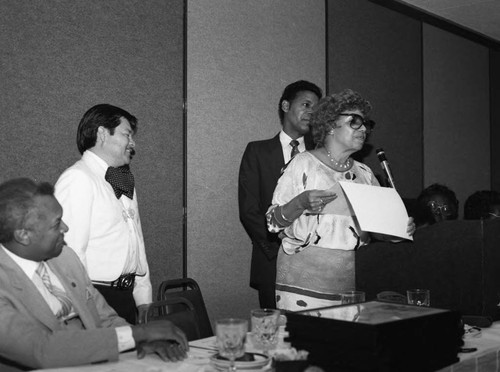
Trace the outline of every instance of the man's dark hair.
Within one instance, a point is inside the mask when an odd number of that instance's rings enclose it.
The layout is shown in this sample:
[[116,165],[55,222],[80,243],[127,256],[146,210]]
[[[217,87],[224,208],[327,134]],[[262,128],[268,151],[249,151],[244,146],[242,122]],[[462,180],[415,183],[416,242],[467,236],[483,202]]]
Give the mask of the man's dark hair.
[[78,149],[81,154],[86,150],[95,146],[97,138],[97,132],[99,127],[101,126],[110,130],[112,136],[114,133],[114,129],[119,126],[122,117],[128,120],[134,135],[137,130],[137,118],[121,108],[108,104],[98,104],[89,109],[82,118],[79,124],[77,132],[77,143]]
[[455,192],[446,186],[438,183],[434,183],[429,186],[423,190],[420,194],[417,199],[419,202],[426,203],[430,201],[436,195],[440,195],[444,196],[450,200],[450,201],[456,205],[458,205],[458,200],[456,196]]
[[50,183],[44,182],[36,182],[28,178],[16,178],[0,184],[0,243],[6,243],[12,241],[14,236],[14,231],[25,227],[28,215],[32,212],[35,207],[35,202],[34,198],[37,196],[50,196],[54,195],[54,188]]
[[500,193],[496,191],[492,190],[482,190],[474,193],[467,198],[464,205],[464,219],[469,220],[489,219],[490,217],[489,213],[492,211],[492,207],[496,205],[500,205]]
[[282,102],[286,100],[291,103],[296,97],[299,92],[305,91],[309,91],[317,95],[318,99],[321,99],[322,95],[322,91],[316,84],[304,80],[300,80],[290,84],[285,88],[279,101],[278,108],[279,117],[281,122],[283,122],[284,116],[284,112],[282,109]]

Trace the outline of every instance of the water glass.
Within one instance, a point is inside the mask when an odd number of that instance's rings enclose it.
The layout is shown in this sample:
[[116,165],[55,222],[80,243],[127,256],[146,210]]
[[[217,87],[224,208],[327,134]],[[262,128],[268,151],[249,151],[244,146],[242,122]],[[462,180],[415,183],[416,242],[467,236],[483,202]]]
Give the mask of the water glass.
[[407,290],[407,298],[408,304],[412,305],[423,306],[430,306],[430,291],[427,289],[409,289],[411,290]]
[[346,291],[341,293],[341,304],[354,304],[358,303],[365,302],[365,292],[361,291]]
[[245,344],[248,327],[248,321],[244,319],[228,318],[216,320],[216,339],[219,355],[225,358],[229,359],[230,363],[228,371],[236,371],[235,363],[235,359],[244,355],[245,351]]
[[278,340],[280,311],[275,309],[255,309],[251,311],[251,323],[252,341],[255,348],[263,350],[264,354],[267,355],[269,350],[276,346]]

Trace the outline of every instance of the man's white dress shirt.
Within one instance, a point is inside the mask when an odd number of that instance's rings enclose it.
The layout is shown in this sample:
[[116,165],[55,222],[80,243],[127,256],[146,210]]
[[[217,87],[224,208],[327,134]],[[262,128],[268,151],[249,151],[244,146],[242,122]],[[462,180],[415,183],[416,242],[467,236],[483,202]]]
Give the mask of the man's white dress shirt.
[[90,279],[96,281],[114,281],[122,274],[135,273],[142,275],[136,277],[133,295],[137,306],[152,303],[152,290],[137,202],[136,189],[132,200],[124,195],[117,199],[111,185],[104,179],[108,166],[106,162],[91,151],[87,150],[79,161],[65,171],[59,178],[55,186],[55,195],[63,209],[63,220],[68,226],[69,230],[65,235],[66,244],[75,251],[87,269]]
[[[279,134],[279,138],[281,143],[284,159],[284,163],[287,164],[291,159],[291,155],[292,147],[290,143],[293,139],[287,134],[282,130],[281,130]],[[300,137],[296,139],[299,143],[298,148],[299,152],[303,152],[306,151],[305,143],[304,141],[304,137]]]

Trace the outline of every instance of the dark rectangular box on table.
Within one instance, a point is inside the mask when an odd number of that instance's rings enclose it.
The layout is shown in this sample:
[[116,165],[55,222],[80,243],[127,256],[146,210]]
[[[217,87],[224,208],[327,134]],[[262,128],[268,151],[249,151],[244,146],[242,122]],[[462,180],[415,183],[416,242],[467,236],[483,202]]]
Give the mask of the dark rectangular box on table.
[[374,301],[364,303],[323,308],[299,312],[287,313],[287,324],[286,328],[289,333],[288,341],[298,350],[309,350],[309,364],[321,367],[326,371],[359,371],[368,372],[433,371],[454,363],[458,361],[457,353],[462,343],[460,314],[455,311],[440,309]]

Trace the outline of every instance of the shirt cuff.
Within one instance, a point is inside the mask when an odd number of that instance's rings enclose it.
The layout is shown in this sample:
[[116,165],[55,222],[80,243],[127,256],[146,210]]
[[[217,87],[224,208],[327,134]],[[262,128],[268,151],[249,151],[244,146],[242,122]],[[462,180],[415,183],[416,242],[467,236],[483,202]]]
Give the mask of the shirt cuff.
[[135,341],[132,334],[132,328],[129,326],[119,326],[121,327],[116,327],[115,330],[117,336],[118,346],[118,351],[121,352],[131,349],[135,347]]

